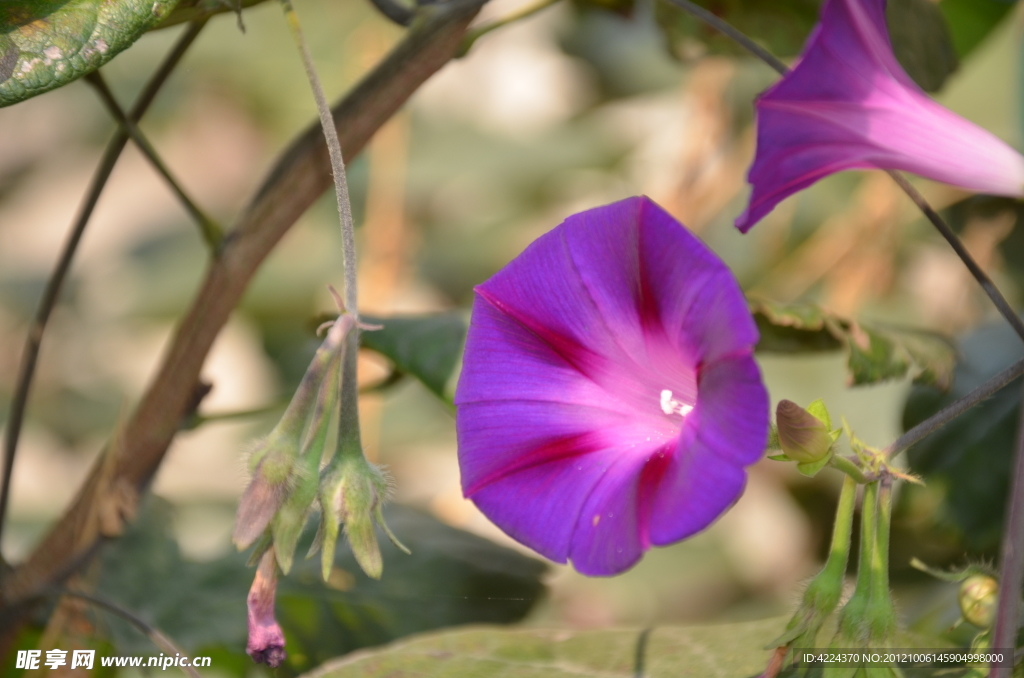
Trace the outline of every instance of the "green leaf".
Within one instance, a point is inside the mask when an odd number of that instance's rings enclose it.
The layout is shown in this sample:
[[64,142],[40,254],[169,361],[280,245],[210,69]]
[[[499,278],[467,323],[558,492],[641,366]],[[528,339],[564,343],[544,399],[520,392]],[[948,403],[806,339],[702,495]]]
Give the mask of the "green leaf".
[[387,357],[394,363],[396,369],[415,377],[436,395],[444,400],[450,400],[446,388],[459,362],[468,326],[461,312],[448,312],[421,316],[361,317],[364,322],[384,326],[381,330],[361,332],[362,345]]
[[1013,6],[1012,0],[943,0],[938,6],[945,18],[952,33],[952,40],[959,55],[963,57],[975,48],[1001,21]]
[[847,320],[811,304],[786,305],[754,300],[750,306],[760,333],[757,350],[762,352],[793,353],[845,349],[848,356],[849,381],[853,385],[861,385],[910,376],[919,384],[932,384],[943,389],[949,388],[958,357],[955,348],[949,340],[938,334],[917,329]]
[[809,477],[815,476],[823,468],[827,465],[832,458],[833,454],[832,451],[821,459],[811,462],[806,462],[797,464],[797,470],[802,474]]
[[[944,526],[956,526],[968,546],[975,549],[990,549],[998,546],[1002,530],[1021,404],[1020,378],[1013,383],[924,439],[907,451],[910,471],[922,476],[939,501],[939,507],[934,513]],[[911,428],[968,393],[1024,355],[1019,338],[1004,322],[979,329],[964,339],[961,346],[962,361],[956,367],[953,389],[945,394],[924,386],[913,389],[908,398],[903,413],[903,430]]]
[[[521,620],[545,593],[540,579],[547,565],[474,535],[450,527],[425,514],[397,505],[385,509],[386,520],[398,537],[412,549],[412,555],[401,554],[382,533],[378,535],[385,564],[385,575],[379,582],[364,576],[349,549],[339,548],[328,584],[321,581],[318,559],[295,561],[291,574],[278,580],[277,618],[285,632],[289,657],[276,676],[291,676],[338,655],[394,640],[410,634],[456,625],[476,623],[502,624]],[[205,655],[215,651],[240,662],[241,675],[253,665],[244,652],[246,637],[246,596],[254,574],[244,554],[234,553],[213,561],[198,563],[184,559],[170,534],[171,510],[166,503],[151,497],[133,528],[104,552],[99,592],[126,607],[170,636],[188,653]],[[120,654],[152,654],[150,641],[116,618],[108,623],[112,639]],[[309,533],[300,548],[308,546]]]
[[64,85],[97,69],[137,40],[141,35],[164,19],[174,8],[179,0],[6,0],[0,4],[0,107],[10,105]]
[[[641,631],[627,629],[601,630],[469,628],[423,636],[375,651],[333,661],[318,668],[315,675],[321,678],[411,678],[415,676],[443,676],[447,678],[575,678],[583,676],[599,676],[603,678],[633,678],[636,674],[636,654]],[[643,652],[645,678],[745,678],[763,671],[771,653],[761,650],[785,626],[786,618],[774,618],[754,622],[696,627],[672,627],[656,628],[650,632]]]
[[831,430],[832,425],[829,413],[822,399],[817,399],[809,404],[806,409],[809,413],[820,421],[825,424],[826,428]]
[[942,12],[932,0],[890,0],[887,5],[887,17],[891,41],[896,58],[913,80],[927,92],[937,91],[958,66],[957,52],[948,26]]

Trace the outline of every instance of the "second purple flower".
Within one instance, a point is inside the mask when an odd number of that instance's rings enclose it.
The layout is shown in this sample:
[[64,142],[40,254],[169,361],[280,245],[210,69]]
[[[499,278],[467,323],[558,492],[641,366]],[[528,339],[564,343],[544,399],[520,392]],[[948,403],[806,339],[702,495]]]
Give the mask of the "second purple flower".
[[557,563],[571,560],[576,569],[587,575],[612,575],[633,566],[650,546],[670,544],[703,530],[738,499],[745,485],[745,468],[762,457],[768,433],[768,397],[752,353],[759,336],[738,283],[723,263],[694,236],[648,198],[632,198],[573,216],[535,242],[494,277],[478,287],[456,396],[459,457],[464,491],[488,517],[511,536]]

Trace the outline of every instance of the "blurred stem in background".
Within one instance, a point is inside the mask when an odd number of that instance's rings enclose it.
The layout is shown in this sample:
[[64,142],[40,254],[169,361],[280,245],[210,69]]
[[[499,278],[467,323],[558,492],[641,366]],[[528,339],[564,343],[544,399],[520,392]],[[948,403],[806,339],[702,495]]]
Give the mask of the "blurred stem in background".
[[[29,329],[19,367],[18,377],[6,426],[4,441],[4,457],[2,483],[0,487],[0,545],[6,517],[14,462],[28,398],[43,338],[49,318],[56,304],[82,237],[105,186],[117,162],[129,139],[126,129],[122,126],[117,129],[109,142],[93,177],[88,191],[56,264],[49,278]],[[133,122],[141,119],[173,71],[206,24],[207,18],[203,16],[189,25],[144,87],[128,116]]]

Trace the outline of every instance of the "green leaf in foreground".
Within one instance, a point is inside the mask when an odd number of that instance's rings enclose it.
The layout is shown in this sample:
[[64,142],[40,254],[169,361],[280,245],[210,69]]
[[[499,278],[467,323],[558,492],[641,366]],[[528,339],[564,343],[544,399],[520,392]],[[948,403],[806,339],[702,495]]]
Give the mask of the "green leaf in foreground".
[[461,312],[448,312],[438,314],[384,317],[362,316],[362,322],[382,325],[383,329],[361,333],[361,346],[378,352],[391,360],[397,370],[414,376],[436,395],[444,400],[449,400],[446,387],[459,362],[468,326]]
[[141,35],[164,19],[175,7],[179,0],[3,0],[0,4],[0,107],[10,105],[64,85],[97,69],[137,40]]
[[[470,628],[418,637],[378,650],[360,653],[327,663],[305,678],[409,678],[425,676],[442,676],[448,678],[576,678],[583,676],[598,678],[633,678],[636,674],[636,655],[640,629],[588,630]],[[758,674],[764,669],[770,653],[761,649],[785,626],[785,619],[775,618],[749,623],[683,628],[668,627],[655,629],[649,634],[644,653],[644,678],[744,678]]]
[[755,300],[750,305],[761,336],[756,349],[761,352],[796,353],[845,349],[848,356],[849,379],[852,385],[861,385],[910,376],[919,384],[930,384],[945,390],[951,385],[957,357],[954,345],[941,335],[923,330],[849,320],[840,317],[812,304],[785,305]]

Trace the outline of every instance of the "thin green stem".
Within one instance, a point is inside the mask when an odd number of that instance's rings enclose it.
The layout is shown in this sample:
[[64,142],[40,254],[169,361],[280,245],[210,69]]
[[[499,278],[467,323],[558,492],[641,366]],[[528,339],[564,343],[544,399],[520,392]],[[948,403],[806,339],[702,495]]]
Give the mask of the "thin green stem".
[[850,551],[852,526],[858,483],[854,478],[847,476],[844,481],[839,497],[828,559],[824,569],[830,573],[840,575],[846,570]]
[[532,4],[527,5],[516,11],[506,16],[489,23],[468,31],[456,56],[461,57],[467,54],[478,39],[487,33],[535,14],[555,4],[561,0],[538,0]]
[[970,409],[992,396],[1024,373],[1024,360],[1020,360],[996,375],[969,393],[912,428],[906,432],[884,450],[884,454],[890,458],[913,445]]
[[872,577],[871,583],[873,594],[877,599],[889,598],[889,553],[892,493],[892,476],[887,476],[879,480],[878,490],[877,524],[875,538],[875,546],[871,561]]
[[153,147],[136,125],[119,105],[99,71],[95,71],[84,77],[86,81],[94,87],[109,112],[166,182],[197,224],[206,243],[215,254],[219,251],[223,238],[223,231],[216,222],[202,211],[183,189],[160,158]]
[[[79,244],[104,188],[128,140],[128,135],[120,127],[108,143],[78,214],[48,281],[29,330],[19,366],[19,370],[5,431],[3,476],[0,488],[0,544],[5,523],[14,463],[30,390],[44,334],[50,315],[55,307]],[[132,120],[138,121],[150,106],[161,88],[206,24],[206,17],[190,24],[143,88],[130,114]]]
[[[327,101],[309,49],[304,37],[298,17],[290,0],[281,0],[288,24],[299,52],[315,99],[319,117],[329,152],[335,184],[337,204],[340,218],[345,274],[345,310],[358,320],[358,309],[357,272],[354,227],[344,162],[341,147],[331,111]],[[358,340],[358,326],[351,332]]]
[[844,473],[851,479],[860,484],[867,484],[871,479],[864,475],[862,469],[849,459],[840,455],[833,455],[829,462],[829,465]]
[[[900,172],[889,170],[887,172],[905,192],[951,246],[992,302],[1022,340],[1024,340],[1024,323],[1016,313],[989,277],[985,273],[950,227]],[[727,36],[783,76],[791,71],[788,66],[729,23],[705,9],[688,0],[665,0],[671,4],[696,17]]]

